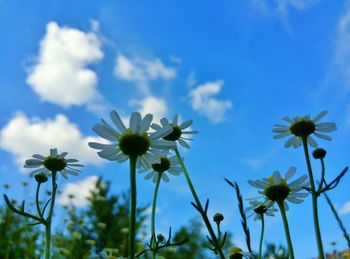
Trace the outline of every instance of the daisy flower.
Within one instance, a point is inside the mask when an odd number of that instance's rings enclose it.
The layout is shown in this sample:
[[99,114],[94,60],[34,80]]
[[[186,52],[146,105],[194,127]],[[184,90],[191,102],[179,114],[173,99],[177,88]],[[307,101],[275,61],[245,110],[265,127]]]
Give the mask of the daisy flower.
[[161,130],[162,128],[166,128],[170,126],[172,127],[173,131],[169,134],[166,135],[163,139],[171,141],[178,141],[178,143],[182,146],[186,148],[190,148],[189,144],[186,142],[193,139],[182,136],[185,135],[198,134],[198,131],[186,130],[188,128],[192,125],[193,121],[191,120],[187,120],[179,125],[178,119],[178,115],[175,115],[171,123],[170,121],[169,123],[168,119],[164,118],[161,119],[161,126],[157,124],[152,124],[151,127],[155,130]]
[[285,174],[284,178],[282,178],[279,172],[275,171],[272,176],[267,179],[265,178],[262,180],[254,180],[256,181],[249,180],[248,183],[254,187],[260,189],[258,192],[264,195],[265,198],[273,202],[284,202],[284,205],[287,211],[288,210],[288,206],[285,200],[294,203],[301,203],[303,200],[300,198],[305,198],[309,193],[299,192],[309,185],[308,178],[305,174],[294,181],[289,183],[287,181],[292,178],[296,171],[296,167],[291,167]]
[[285,146],[287,148],[292,147],[296,148],[300,146],[303,141],[307,141],[308,144],[315,148],[319,147],[317,143],[311,135],[327,140],[331,140],[330,136],[323,134],[328,133],[336,130],[336,124],[331,122],[319,122],[327,113],[327,111],[324,111],[319,114],[313,119],[310,118],[310,114],[302,117],[297,117],[291,118],[287,116],[282,119],[286,122],[290,124],[288,125],[275,124],[273,132],[277,134],[273,137],[276,139],[287,137],[291,135],[291,137],[286,141]]
[[173,128],[169,126],[161,128],[152,133],[148,133],[149,128],[153,118],[152,114],[147,114],[142,118],[139,112],[132,112],[129,123],[130,127],[128,129],[124,124],[116,111],[112,111],[110,114],[111,119],[116,129],[113,128],[102,119],[100,123],[95,125],[93,129],[99,136],[113,143],[105,144],[93,142],[89,142],[89,147],[99,150],[98,155],[103,158],[112,161],[124,162],[131,157],[137,157],[137,167],[140,168],[141,166],[147,168],[150,164],[159,162],[159,156],[164,153],[164,149],[175,148],[175,142],[161,139],[171,133]]
[[80,164],[77,164],[78,160],[76,159],[67,159],[65,158],[68,153],[64,152],[59,155],[56,148],[50,150],[50,155],[45,157],[44,155],[34,154],[31,159],[26,160],[24,167],[27,168],[37,168],[31,172],[30,171],[30,176],[34,176],[40,173],[44,173],[49,176],[53,172],[61,172],[62,176],[67,179],[68,174],[77,176],[81,171],[73,167],[84,167]]
[[173,156],[169,158],[168,158],[164,156],[160,157],[160,163],[156,163],[147,168],[144,168],[138,172],[141,173],[148,173],[145,177],[146,180],[151,179],[155,183],[157,180],[159,175],[161,175],[161,179],[166,182],[169,182],[169,176],[165,173],[167,172],[172,175],[179,176],[182,171],[181,166],[176,156]]
[[254,220],[260,220],[262,217],[262,215],[273,216],[274,216],[274,213],[278,211],[274,207],[274,202],[267,200],[263,202],[262,202],[255,199],[249,201],[250,207],[249,205],[246,209],[247,214],[248,213],[253,212],[247,217],[250,217],[254,215]]

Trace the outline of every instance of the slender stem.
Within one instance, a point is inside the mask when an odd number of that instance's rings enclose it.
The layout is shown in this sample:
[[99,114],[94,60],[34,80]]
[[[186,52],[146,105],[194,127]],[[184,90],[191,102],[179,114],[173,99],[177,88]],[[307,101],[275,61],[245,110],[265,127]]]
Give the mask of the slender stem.
[[45,259],[50,259],[51,239],[51,227],[53,212],[55,202],[56,190],[57,189],[56,184],[56,180],[57,172],[52,171],[52,195],[49,212],[48,216],[45,222],[46,244],[45,242]]
[[288,246],[289,255],[291,259],[294,259],[294,253],[291,238],[288,223],[284,206],[284,202],[282,201],[278,201],[277,203],[279,207],[283,222],[285,233],[286,239]]
[[264,235],[264,215],[262,212],[261,217],[261,225],[262,223],[261,234],[259,248],[259,257],[257,258],[261,259],[262,257],[262,247]]
[[36,193],[36,206],[38,214],[42,221],[44,221],[44,219],[40,208],[39,201],[39,196],[41,183],[39,182],[37,186]]
[[193,196],[193,197],[198,208],[202,213],[201,214],[204,222],[210,235],[212,240],[216,246],[216,247],[221,258],[223,259],[226,257],[225,256],[222,250],[221,245],[218,240],[211,225],[207,216],[201,204],[197,194],[194,188],[188,172],[184,164],[179,152],[177,148],[175,148],[175,152],[178,160],[184,173],[186,179]]
[[349,235],[346,230],[346,229],[337,212],[333,204],[330,199],[326,193],[325,191],[324,193],[323,193],[325,197],[327,202],[331,209],[337,221],[339,226],[341,229],[343,233],[344,239],[345,237],[349,250],[350,248],[350,239]]
[[317,204],[318,194],[315,188],[315,185],[312,170],[309,154],[307,140],[306,138],[303,138],[303,144],[306,162],[307,164],[308,172],[310,183],[312,195],[313,218],[314,222],[314,226],[316,237],[318,250],[320,259],[324,259],[324,253],[320,229],[318,214],[318,208]]
[[129,232],[129,239],[128,250],[129,258],[134,258],[135,252],[135,245],[136,225],[136,199],[137,195],[136,188],[136,168],[137,156],[131,156],[129,157],[130,163],[130,190],[131,194],[130,211]]
[[155,259],[156,257],[157,250],[155,227],[155,220],[156,208],[157,196],[162,173],[158,173],[157,175],[157,179],[154,191],[154,194],[152,206],[151,231],[151,241],[152,255],[152,259]]

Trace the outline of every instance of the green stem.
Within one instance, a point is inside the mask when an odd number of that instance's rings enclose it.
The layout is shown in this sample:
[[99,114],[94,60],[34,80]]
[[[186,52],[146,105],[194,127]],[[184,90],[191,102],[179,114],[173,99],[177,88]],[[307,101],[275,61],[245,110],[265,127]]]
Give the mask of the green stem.
[[316,237],[319,256],[320,259],[324,259],[324,253],[320,229],[318,214],[318,208],[317,204],[318,194],[316,190],[313,176],[311,164],[309,154],[307,140],[306,138],[303,138],[303,144],[306,162],[307,164],[308,172],[310,183],[312,195],[313,218],[314,222],[314,226]]
[[259,257],[257,258],[261,259],[262,257],[262,247],[264,235],[264,215],[262,212],[261,217],[261,225],[262,223],[261,234],[259,248]]
[[130,190],[131,194],[130,211],[129,232],[129,239],[128,250],[129,258],[134,258],[135,252],[135,245],[136,225],[136,198],[137,194],[136,189],[136,169],[137,155],[136,157],[132,156],[129,157],[130,163]]
[[54,206],[55,202],[56,190],[57,189],[56,184],[56,180],[57,172],[52,171],[52,196],[48,216],[45,222],[46,244],[45,242],[45,259],[50,259],[51,239],[51,225],[53,213]]
[[294,259],[294,253],[291,239],[290,234],[288,223],[284,206],[284,202],[282,201],[278,201],[277,203],[279,207],[283,222],[285,233],[286,239],[288,246],[289,255],[291,259]]
[[157,175],[157,179],[154,191],[154,194],[152,206],[151,231],[151,241],[152,255],[152,259],[155,259],[156,257],[157,250],[155,227],[155,220],[156,208],[157,196],[160,183],[161,179],[161,174],[163,173],[158,173]]
[[40,208],[39,201],[39,196],[41,183],[39,182],[37,186],[36,193],[36,206],[38,214],[42,221],[44,221],[44,219]]
[[218,240],[211,225],[207,216],[201,204],[197,194],[194,188],[188,172],[184,164],[179,152],[177,148],[175,148],[175,152],[178,160],[184,173],[186,179],[193,196],[195,200],[196,205],[200,211],[204,222],[206,226],[211,238],[215,245],[221,258],[225,259],[225,256],[222,250],[221,245]]

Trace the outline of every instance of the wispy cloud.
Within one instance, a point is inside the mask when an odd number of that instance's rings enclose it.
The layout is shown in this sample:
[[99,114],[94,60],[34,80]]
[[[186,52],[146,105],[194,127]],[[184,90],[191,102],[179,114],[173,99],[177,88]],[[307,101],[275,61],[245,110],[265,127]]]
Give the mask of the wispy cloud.
[[339,210],[339,214],[343,215],[345,214],[349,214],[350,212],[350,201],[347,201],[347,202],[343,204]]
[[337,29],[335,46],[333,58],[333,62],[331,71],[332,75],[338,79],[339,75],[347,89],[350,89],[350,43],[349,45],[350,39],[350,6],[349,4],[344,14],[340,18],[338,22]]
[[[90,176],[80,181],[73,183],[67,183],[63,188],[62,192],[59,197],[58,200],[58,204],[63,205],[73,205],[77,207],[84,207],[88,205],[88,201],[87,198],[91,196],[91,193],[95,188],[98,177],[96,176]],[[72,200],[71,198],[70,200],[69,196],[73,196]]]
[[222,100],[215,98],[216,95],[220,94],[223,84],[223,80],[217,80],[219,81],[207,82],[198,86],[189,92],[190,101],[193,109],[199,113],[205,116],[214,123],[218,123],[223,121],[226,119],[227,111],[232,108],[232,104],[230,100]]
[[22,167],[26,159],[30,158],[33,154],[38,153],[43,155],[48,154],[50,148],[58,148],[59,152],[69,152],[70,156],[74,158],[78,158],[84,165],[89,164],[98,165],[103,163],[103,160],[98,157],[95,151],[88,147],[88,142],[93,141],[98,142],[102,139],[91,136],[83,136],[76,124],[71,123],[65,115],[59,114],[53,119],[42,120],[42,119],[35,117],[30,119],[24,114],[19,112],[0,130],[0,148],[12,154],[15,158],[19,166]]
[[260,13],[264,15],[272,16],[276,16],[280,18],[284,23],[288,30],[290,30],[289,25],[289,13],[291,9],[299,11],[304,11],[309,9],[316,5],[321,0],[280,0],[276,1],[266,0],[250,0],[251,6]]
[[[41,42],[36,64],[30,67],[27,82],[35,92],[44,101],[50,102],[65,107],[69,107],[73,105],[84,105],[100,101],[101,97],[96,88],[98,79],[96,73],[87,66],[100,60],[104,57],[101,48],[101,42],[95,31],[88,32],[84,32],[74,28],[66,27],[61,27],[55,22],[51,22],[47,24],[46,33]],[[92,27],[96,29],[98,27],[95,22]]]
[[158,80],[170,80],[175,78],[177,74],[175,68],[166,66],[159,58],[151,59],[145,59],[138,57],[129,58],[125,55],[120,53],[117,57],[114,69],[114,72],[118,79],[134,83],[138,88],[142,94],[146,95],[150,95],[150,82]]

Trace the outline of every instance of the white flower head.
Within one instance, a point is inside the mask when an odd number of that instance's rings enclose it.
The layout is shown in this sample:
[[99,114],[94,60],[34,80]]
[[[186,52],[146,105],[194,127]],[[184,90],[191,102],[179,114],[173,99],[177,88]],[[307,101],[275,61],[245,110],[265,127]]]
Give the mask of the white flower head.
[[97,154],[103,158],[112,161],[124,162],[131,157],[137,158],[137,167],[140,168],[141,166],[147,168],[150,164],[160,162],[160,155],[162,155],[166,149],[174,148],[176,144],[172,141],[163,140],[162,138],[170,133],[172,130],[171,126],[161,128],[152,133],[148,132],[151,123],[153,118],[152,114],[147,114],[142,118],[139,112],[133,112],[130,118],[129,127],[127,129],[116,111],[112,111],[110,114],[111,119],[116,129],[113,128],[102,119],[100,123],[95,125],[93,129],[98,135],[113,143],[105,144],[93,142],[89,142],[89,147],[100,150]]
[[297,117],[291,118],[287,116],[282,119],[290,124],[288,126],[279,124],[275,124],[273,130],[276,134],[273,138],[278,139],[290,136],[290,138],[286,141],[285,146],[287,148],[292,147],[296,148],[300,146],[305,138],[308,144],[317,149],[318,145],[311,135],[330,141],[333,138],[323,133],[328,133],[336,130],[336,124],[331,122],[319,122],[327,113],[327,111],[324,111],[319,114],[313,119],[310,118],[310,114],[302,117]]
[[273,202],[283,202],[287,211],[288,206],[285,200],[294,203],[301,203],[303,200],[300,198],[304,198],[309,194],[304,192],[299,192],[309,185],[308,177],[305,174],[294,181],[289,183],[287,181],[292,178],[296,171],[296,167],[291,167],[285,174],[284,178],[282,178],[279,172],[275,171],[271,177],[253,181],[249,179],[248,183],[254,187],[260,189],[258,192],[264,196],[264,198],[269,200]]
[[198,134],[198,131],[186,130],[188,128],[192,125],[193,121],[191,120],[187,120],[179,125],[178,119],[178,115],[175,115],[171,123],[170,121],[169,123],[168,119],[164,118],[161,119],[161,126],[157,124],[152,124],[151,126],[154,130],[158,130],[171,126],[173,130],[171,133],[164,137],[163,138],[163,139],[171,141],[176,141],[182,146],[186,148],[190,148],[189,144],[186,142],[193,139],[191,139],[186,136],[187,137],[182,136],[185,135]]
[[155,183],[160,175],[161,175],[161,179],[166,182],[169,182],[169,177],[166,173],[177,176],[181,174],[182,170],[181,166],[176,156],[173,156],[169,158],[165,157],[167,156],[162,156],[160,159],[160,163],[155,163],[149,166],[148,168],[144,168],[139,171],[139,173],[148,173],[145,177],[146,180],[151,179]]
[[66,152],[59,154],[58,153],[56,148],[50,150],[50,155],[46,157],[38,154],[34,154],[32,159],[25,160],[24,168],[37,168],[31,172],[30,171],[30,176],[33,176],[39,173],[45,173],[46,175],[50,175],[54,172],[60,172],[63,177],[67,179],[68,174],[77,176],[81,171],[73,167],[84,167],[80,164],[77,164],[78,160],[76,159],[67,159],[65,158],[68,153]]
[[270,200],[266,200],[263,202],[262,202],[258,200],[254,199],[249,201],[250,206],[247,207],[246,212],[251,214],[247,216],[249,217],[254,216],[254,220],[256,220],[261,219],[263,215],[272,216],[274,216],[274,213],[278,211],[277,210],[274,206],[274,202],[273,202]]

